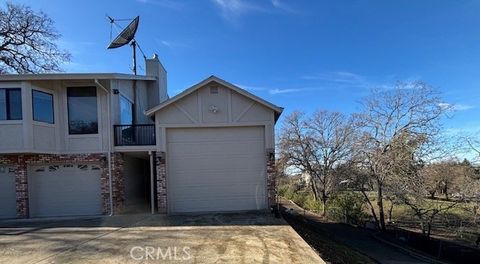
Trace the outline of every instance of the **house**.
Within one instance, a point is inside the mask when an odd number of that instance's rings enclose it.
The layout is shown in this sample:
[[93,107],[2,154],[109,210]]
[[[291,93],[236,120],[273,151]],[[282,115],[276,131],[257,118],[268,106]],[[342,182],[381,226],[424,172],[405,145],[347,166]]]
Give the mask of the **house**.
[[0,218],[17,218],[113,214],[147,211],[172,214],[194,212],[264,210],[274,203],[275,189],[274,166],[274,125],[283,109],[213,75],[172,98],[168,98],[167,91],[166,71],[156,56],[146,60],[146,72],[145,76],[113,73],[96,73],[22,74],[0,75]]

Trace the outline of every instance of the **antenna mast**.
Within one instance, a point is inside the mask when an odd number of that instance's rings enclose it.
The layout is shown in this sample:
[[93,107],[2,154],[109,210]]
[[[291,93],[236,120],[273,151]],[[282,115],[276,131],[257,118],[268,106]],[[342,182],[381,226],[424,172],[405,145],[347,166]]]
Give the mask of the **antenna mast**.
[[136,54],[136,45],[137,47],[136,42],[134,38],[133,40],[130,45],[131,45],[132,49],[133,59],[133,74],[136,75],[137,75],[137,71],[136,67],[137,69]]
[[[139,15],[131,21],[127,27],[125,27],[109,45],[106,49],[113,49],[121,47],[129,43],[132,48],[133,72],[134,75],[137,75],[137,70],[136,51],[137,45],[145,58],[145,55],[135,39],[135,34],[137,30],[139,22]],[[114,23],[118,28],[119,26],[115,21],[127,20],[131,19],[118,19],[116,20],[111,17],[107,15],[107,18],[110,22],[112,28]],[[110,36],[111,38],[111,31]]]

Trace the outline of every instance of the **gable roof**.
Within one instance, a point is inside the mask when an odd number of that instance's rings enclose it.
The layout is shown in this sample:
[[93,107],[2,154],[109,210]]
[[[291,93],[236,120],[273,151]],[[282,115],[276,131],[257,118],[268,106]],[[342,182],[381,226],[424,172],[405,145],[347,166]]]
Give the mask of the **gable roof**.
[[275,105],[249,92],[222,79],[212,75],[206,79],[194,85],[173,97],[150,109],[144,112],[148,116],[152,116],[156,112],[192,93],[211,82],[216,82],[256,102],[268,108],[273,110],[275,113],[275,121],[278,119],[283,110],[283,108]]

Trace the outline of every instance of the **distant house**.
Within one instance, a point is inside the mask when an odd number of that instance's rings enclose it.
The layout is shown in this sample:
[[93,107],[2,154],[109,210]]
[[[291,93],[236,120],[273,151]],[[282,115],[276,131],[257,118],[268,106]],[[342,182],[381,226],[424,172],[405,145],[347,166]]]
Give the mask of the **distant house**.
[[213,76],[206,79],[172,98],[168,99],[166,72],[156,56],[146,60],[146,75],[103,73],[18,74],[0,75],[0,218],[91,215],[150,210],[161,213],[208,212],[215,211],[266,210],[274,202],[274,126],[282,109],[240,88]]

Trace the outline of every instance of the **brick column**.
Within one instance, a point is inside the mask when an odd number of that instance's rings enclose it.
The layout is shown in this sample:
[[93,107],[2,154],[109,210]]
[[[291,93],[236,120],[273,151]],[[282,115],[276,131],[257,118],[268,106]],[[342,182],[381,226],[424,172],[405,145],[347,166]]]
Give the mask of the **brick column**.
[[110,206],[109,185],[109,177],[108,172],[109,174],[108,165],[108,158],[106,155],[102,155],[100,159],[100,165],[102,170],[101,175],[101,189],[102,209],[102,213],[106,215],[110,213]]
[[27,168],[24,155],[17,156],[17,161],[14,166],[15,172],[15,180],[17,216],[19,218],[29,218],[29,206],[28,183],[28,179]]
[[113,203],[114,213],[117,214],[122,212],[124,208],[125,194],[125,190],[123,172],[124,159],[121,153],[112,153],[112,181]]
[[268,207],[274,206],[276,203],[276,178],[275,157],[275,153],[273,149],[267,149],[266,154],[267,185]]
[[167,175],[165,157],[165,152],[157,152],[156,157],[156,174],[157,202],[157,208],[159,213],[167,213],[167,192],[166,179]]

